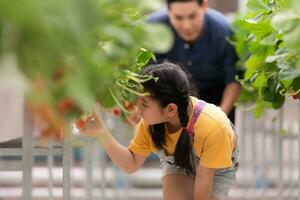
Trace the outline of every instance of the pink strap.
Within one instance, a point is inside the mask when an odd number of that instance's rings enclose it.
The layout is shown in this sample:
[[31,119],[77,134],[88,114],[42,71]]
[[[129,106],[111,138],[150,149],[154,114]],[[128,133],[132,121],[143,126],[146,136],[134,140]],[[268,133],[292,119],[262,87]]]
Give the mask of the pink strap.
[[189,135],[191,140],[193,141],[194,139],[194,125],[196,121],[201,113],[206,103],[207,102],[205,102],[201,100],[199,100],[195,106],[192,118],[188,128],[188,133]]

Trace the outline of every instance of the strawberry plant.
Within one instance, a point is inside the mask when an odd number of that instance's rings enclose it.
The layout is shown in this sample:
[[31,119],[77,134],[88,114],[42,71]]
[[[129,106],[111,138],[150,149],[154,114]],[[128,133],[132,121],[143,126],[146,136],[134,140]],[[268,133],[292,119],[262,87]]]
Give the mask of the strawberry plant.
[[[85,112],[91,110],[97,101],[105,108],[111,108],[116,105],[116,101],[121,105],[126,101],[132,101],[131,97],[124,95],[124,90],[133,92],[137,91],[138,79],[134,74],[153,57],[152,53],[146,49],[158,51],[165,51],[170,47],[172,39],[170,32],[164,27],[157,25],[145,25],[144,20],[144,12],[149,12],[147,5],[150,5],[144,0],[118,0],[114,1],[104,0],[56,0],[46,1],[34,0],[19,1],[0,0],[0,60],[6,60],[11,59],[17,61],[12,63],[24,74],[27,86],[26,95],[27,106],[30,111],[48,123],[47,132],[58,132],[69,126],[70,121]],[[157,41],[152,42],[155,36]]]
[[244,68],[245,72],[244,77],[241,81],[244,89],[241,99],[242,102],[255,102],[254,113],[256,117],[261,117],[265,109],[277,109],[281,108],[285,101],[286,97],[300,100],[300,2],[297,0],[248,0],[246,13],[238,15],[233,23],[235,34],[235,41],[236,50],[240,58],[239,67]]

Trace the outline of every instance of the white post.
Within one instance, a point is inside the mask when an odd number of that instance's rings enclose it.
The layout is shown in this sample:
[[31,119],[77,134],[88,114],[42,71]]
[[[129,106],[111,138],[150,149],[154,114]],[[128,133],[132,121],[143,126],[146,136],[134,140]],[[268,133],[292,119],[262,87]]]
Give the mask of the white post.
[[244,12],[246,10],[246,6],[247,0],[239,0],[238,3],[239,12]]
[[63,161],[63,199],[66,200],[71,200],[70,195],[70,182],[71,176],[70,178],[71,162],[71,141],[70,143],[71,138],[71,134],[64,136],[63,145],[63,157],[62,155]]

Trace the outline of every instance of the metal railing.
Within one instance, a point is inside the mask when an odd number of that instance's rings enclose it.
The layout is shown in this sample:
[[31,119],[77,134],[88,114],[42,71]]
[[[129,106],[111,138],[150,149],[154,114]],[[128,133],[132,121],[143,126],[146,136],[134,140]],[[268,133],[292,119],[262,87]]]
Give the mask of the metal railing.
[[277,111],[266,111],[265,115],[260,119],[254,119],[252,113],[241,108],[237,112],[238,116],[237,127],[240,135],[239,140],[241,149],[240,160],[240,169],[238,175],[238,181],[237,188],[241,188],[242,194],[238,196],[242,199],[299,199],[300,189],[299,185],[300,157],[299,159],[300,151],[299,145],[300,143],[300,106],[299,101],[288,101],[284,107]]
[[[147,194],[145,187],[136,188],[143,184],[133,179],[139,176],[139,180],[146,175],[145,170],[135,177],[126,175],[110,164],[103,150],[97,141],[77,135],[71,134],[60,144],[50,141],[47,146],[40,147],[37,140],[32,137],[32,128],[27,121],[22,142],[22,147],[16,148],[0,148],[0,157],[22,156],[18,163],[9,164],[5,159],[0,159],[0,171],[21,171],[23,175],[21,179],[16,178],[15,185],[21,187],[23,191],[19,197],[25,200],[36,199],[57,199],[71,200],[76,199],[147,199],[160,199],[160,175],[160,170],[157,165],[147,181],[152,183],[147,186],[157,188]],[[237,110],[237,129],[239,133],[240,155],[240,169],[237,176],[237,183],[230,193],[230,199],[234,200],[241,199],[299,199],[300,189],[299,179],[300,165],[300,105],[299,101],[290,101],[280,111],[267,111],[262,119],[254,119],[251,112],[241,108]],[[107,117],[112,132],[117,134],[119,140],[126,145],[132,136],[132,132],[128,128],[125,135],[117,132],[127,128],[120,121]],[[36,163],[36,156],[42,156],[47,158],[42,167]],[[81,159],[74,159],[74,151],[79,146],[82,154]],[[44,174],[45,185],[39,179],[40,173]],[[63,161],[59,163],[55,162],[55,156],[59,156]],[[37,191],[45,191],[46,194],[40,195]],[[0,175],[0,187],[1,189],[1,179],[4,177]],[[0,189],[0,200],[2,194]]]

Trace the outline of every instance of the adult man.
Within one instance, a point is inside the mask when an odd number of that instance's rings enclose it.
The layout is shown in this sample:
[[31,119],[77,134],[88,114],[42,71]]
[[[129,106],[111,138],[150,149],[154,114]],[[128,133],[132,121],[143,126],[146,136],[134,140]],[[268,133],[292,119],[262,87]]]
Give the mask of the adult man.
[[206,101],[220,106],[223,111],[227,114],[232,122],[234,122],[234,111],[233,107],[240,94],[241,86],[235,80],[236,71],[235,64],[238,59],[234,50],[227,40],[231,33],[229,25],[223,15],[216,11],[207,8],[207,0],[167,0],[167,9],[161,10],[150,15],[148,19],[149,23],[163,23],[170,27],[174,34],[174,44],[172,48],[169,52],[162,54],[157,54],[157,61],[162,62],[165,60],[178,64],[183,67],[185,71],[192,75],[199,97]]

